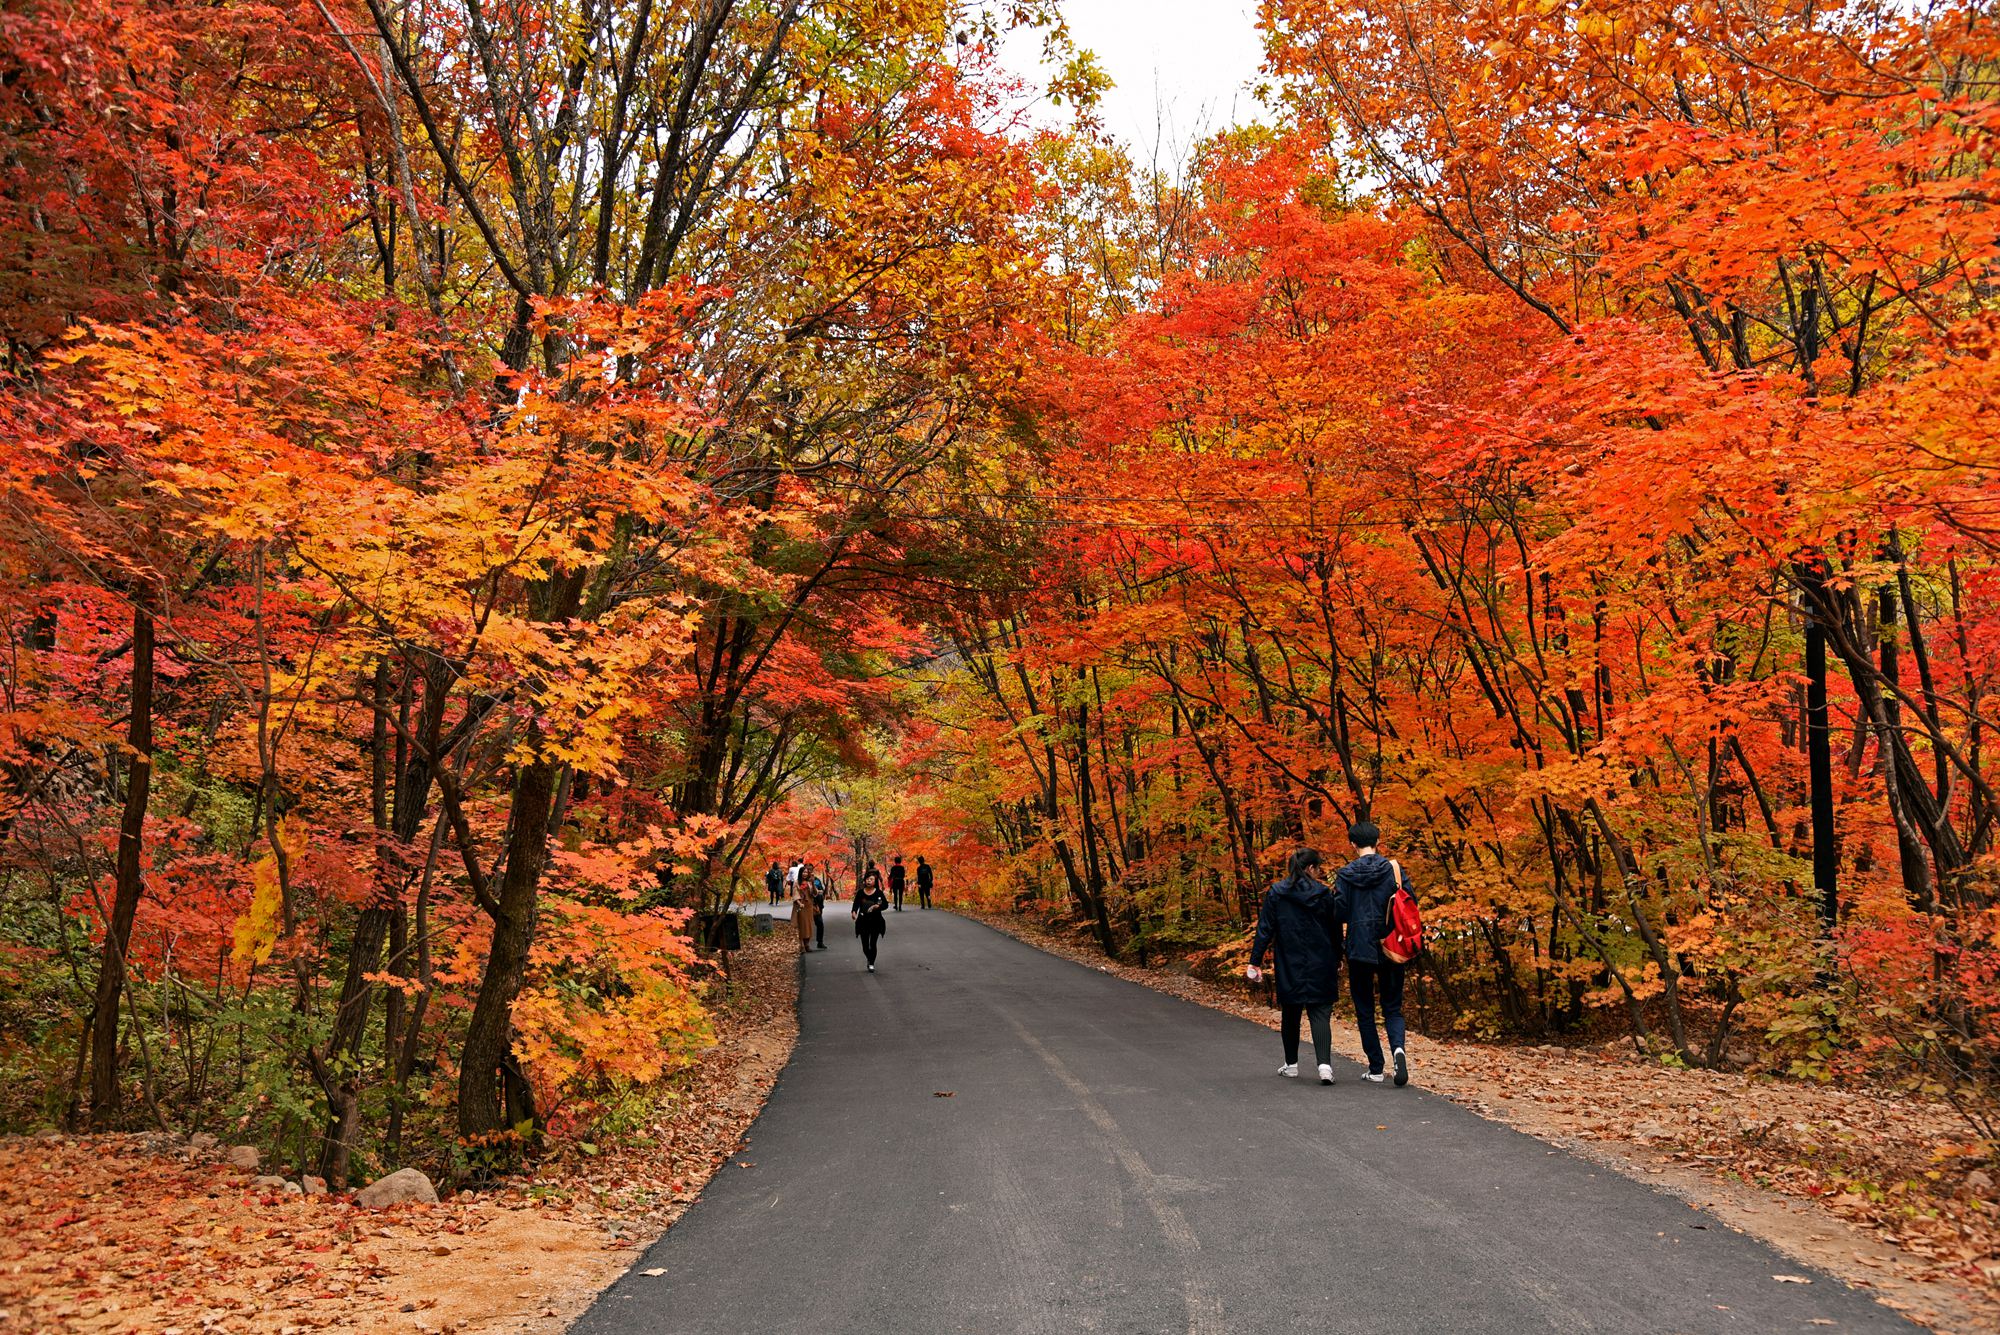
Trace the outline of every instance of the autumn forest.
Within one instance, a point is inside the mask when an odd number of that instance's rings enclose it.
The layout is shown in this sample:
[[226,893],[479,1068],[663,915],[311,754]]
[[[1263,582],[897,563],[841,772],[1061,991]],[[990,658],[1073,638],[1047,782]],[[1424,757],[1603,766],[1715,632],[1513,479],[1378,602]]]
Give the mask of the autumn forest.
[[[1946,1103],[1990,1152],[2000,1121],[2000,15],[1986,1],[1263,0],[1264,112],[1144,164],[1100,126],[1101,70],[1046,0],[973,8],[942,0],[13,0],[0,19],[0,1127],[191,1128],[220,1124],[337,1187],[410,1161],[474,1183],[614,1120],[707,1045],[719,966],[698,925],[756,896],[774,860],[928,857],[945,903],[1061,924],[1113,961],[1240,976],[1260,895],[1300,842],[1342,853],[1350,821],[1373,818],[1416,881],[1431,935],[1411,1004],[1425,1033],[1503,1042],[1613,1037],[1657,1063],[1891,1089]],[[1009,29],[1039,29],[1054,80],[1030,87],[992,56]]]

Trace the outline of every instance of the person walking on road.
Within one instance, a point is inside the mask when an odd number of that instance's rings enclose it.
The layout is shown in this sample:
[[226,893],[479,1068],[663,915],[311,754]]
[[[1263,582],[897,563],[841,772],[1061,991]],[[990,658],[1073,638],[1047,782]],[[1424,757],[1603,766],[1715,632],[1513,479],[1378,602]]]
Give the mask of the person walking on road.
[[814,907],[815,938],[818,950],[826,950],[824,915],[827,892],[827,883],[817,874],[809,872],[805,878],[809,886],[809,895]]
[[867,972],[875,972],[879,940],[886,930],[885,913],[889,903],[880,886],[880,878],[878,873],[872,886],[864,880],[863,887],[858,890],[851,906],[851,916],[855,921],[856,934],[860,938],[867,963]]
[[1262,980],[1261,966],[1268,949],[1273,957],[1276,989],[1281,1008],[1281,1036],[1285,1056],[1280,1075],[1297,1078],[1301,1016],[1309,1021],[1321,1085],[1334,1084],[1331,1062],[1331,1011],[1337,992],[1341,944],[1341,929],[1332,892],[1312,874],[1322,863],[1318,851],[1302,847],[1292,854],[1285,876],[1269,888],[1262,902],[1246,975],[1252,983]]
[[1364,819],[1349,830],[1356,855],[1336,873],[1336,912],[1345,929],[1350,992],[1362,1043],[1370,1066],[1363,1079],[1378,1084],[1385,1079],[1385,1056],[1375,1017],[1378,996],[1394,1069],[1394,1085],[1406,1086],[1409,1076],[1405,1045],[1406,1034],[1403,1006],[1406,966],[1390,960],[1381,950],[1381,942],[1392,930],[1389,904],[1398,887],[1415,891],[1400,864],[1378,853],[1379,827]]
[[764,877],[768,906],[776,906],[780,901],[785,879],[784,873],[778,860],[773,859]]
[[799,941],[799,948],[802,955],[810,951],[815,930],[818,925],[818,915],[810,893],[809,882],[802,878],[794,884],[791,902],[791,920]]
[[907,883],[907,875],[900,853],[893,858],[888,877],[889,890],[893,901],[894,912],[903,912],[903,900]]
[[927,910],[932,907],[931,899],[934,877],[934,870],[927,862],[924,857],[919,855],[916,876],[920,907]]

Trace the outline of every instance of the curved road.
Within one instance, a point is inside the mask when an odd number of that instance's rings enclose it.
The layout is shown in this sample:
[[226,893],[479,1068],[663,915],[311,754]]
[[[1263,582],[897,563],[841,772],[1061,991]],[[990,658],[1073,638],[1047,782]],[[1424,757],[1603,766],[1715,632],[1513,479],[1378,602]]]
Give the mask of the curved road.
[[[1369,1086],[1343,1061],[1334,1088],[1277,1078],[1278,1042],[1270,1031],[1036,951],[972,921],[941,912],[891,914],[879,974],[866,974],[841,901],[829,905],[829,946],[806,960],[799,1044],[746,1145],[678,1224],[572,1328],[579,1335],[737,1335],[1001,1332],[1219,1335],[1223,1332],[1913,1331],[1892,1312],[1672,1199],[1422,1092],[1422,1043],[1414,1042],[1412,1087]],[[1773,1282],[1776,1274],[1811,1274],[1810,1286]]]

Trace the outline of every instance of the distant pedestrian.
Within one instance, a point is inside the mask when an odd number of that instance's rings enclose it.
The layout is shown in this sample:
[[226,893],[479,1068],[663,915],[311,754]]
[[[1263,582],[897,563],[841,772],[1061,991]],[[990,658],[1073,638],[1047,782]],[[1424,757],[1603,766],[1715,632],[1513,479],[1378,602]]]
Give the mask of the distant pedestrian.
[[881,889],[879,874],[871,887],[866,883],[858,890],[851,907],[851,915],[855,921],[856,933],[861,941],[869,972],[875,972],[879,940],[886,930],[885,914],[889,902]]
[[1281,1009],[1281,1038],[1285,1056],[1280,1075],[1297,1077],[1301,1016],[1309,1021],[1321,1085],[1334,1084],[1331,1062],[1331,1011],[1337,992],[1342,933],[1332,892],[1312,874],[1322,863],[1317,850],[1301,848],[1292,853],[1285,876],[1268,889],[1262,903],[1246,975],[1252,983],[1262,979],[1261,965],[1268,949],[1273,955],[1276,990]]
[[1384,1081],[1385,1057],[1374,1014],[1378,997],[1394,1067],[1394,1085],[1405,1086],[1409,1078],[1405,1044],[1406,1034],[1403,1006],[1406,966],[1390,960],[1381,950],[1381,943],[1391,930],[1389,903],[1399,887],[1415,891],[1400,864],[1378,853],[1379,829],[1373,822],[1361,821],[1349,830],[1356,855],[1336,873],[1336,912],[1345,929],[1350,992],[1369,1069],[1363,1079],[1377,1083]]
[[768,905],[775,906],[780,902],[786,877],[779,861],[773,859],[764,877]]
[[811,949],[819,915],[810,893],[809,882],[802,878],[794,888],[791,903],[791,920],[799,941],[799,948],[802,955]]
[[826,950],[825,940],[824,911],[827,894],[825,881],[817,874],[810,874],[808,878],[810,887],[810,897],[814,906],[815,938],[818,950]]
[[928,910],[932,907],[931,899],[934,876],[933,869],[920,854],[918,858],[916,877],[921,908]]
[[907,875],[900,853],[894,857],[888,876],[889,887],[895,912],[903,912],[903,899],[907,883]]
[[792,861],[786,873],[785,880],[785,889],[788,899],[796,894],[801,874],[805,864],[803,858],[795,856]]

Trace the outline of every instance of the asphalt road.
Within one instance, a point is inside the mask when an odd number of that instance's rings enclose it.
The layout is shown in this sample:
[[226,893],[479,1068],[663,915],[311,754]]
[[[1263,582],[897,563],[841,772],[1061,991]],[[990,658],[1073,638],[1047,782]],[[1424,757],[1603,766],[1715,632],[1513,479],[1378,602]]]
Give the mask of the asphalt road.
[[1888,1310],[1668,1197],[1422,1092],[1422,1040],[1412,1043],[1412,1086],[1369,1086],[1343,1061],[1334,1088],[1279,1078],[1275,1033],[1038,952],[974,922],[941,912],[891,914],[878,974],[867,975],[841,901],[829,905],[829,949],[806,960],[800,1041],[748,1143],[680,1222],[572,1328],[578,1335],[1013,1332],[1219,1335],[1223,1332],[1639,1332],[1915,1330]]

